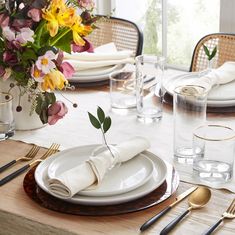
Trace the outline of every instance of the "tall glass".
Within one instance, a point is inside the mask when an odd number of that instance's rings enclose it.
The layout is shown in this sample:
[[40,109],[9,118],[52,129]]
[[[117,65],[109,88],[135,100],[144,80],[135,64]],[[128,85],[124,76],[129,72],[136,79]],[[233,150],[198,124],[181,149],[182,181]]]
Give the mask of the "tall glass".
[[12,103],[13,98],[10,94],[6,93],[0,92],[0,141],[4,140],[14,135],[14,128],[15,130],[13,114]]
[[140,121],[147,122],[151,122],[159,120],[162,118],[162,103],[163,97],[162,90],[162,80],[164,72],[164,66],[165,60],[163,57],[159,57],[154,55],[141,55],[136,57],[136,87],[137,109],[137,116]]
[[206,120],[207,91],[206,88],[199,86],[193,86],[187,85],[189,86],[180,86],[175,88],[174,93],[173,101],[174,123],[174,154],[175,160],[181,163],[193,163],[193,158],[195,157],[193,149],[193,133],[196,128],[204,124]]

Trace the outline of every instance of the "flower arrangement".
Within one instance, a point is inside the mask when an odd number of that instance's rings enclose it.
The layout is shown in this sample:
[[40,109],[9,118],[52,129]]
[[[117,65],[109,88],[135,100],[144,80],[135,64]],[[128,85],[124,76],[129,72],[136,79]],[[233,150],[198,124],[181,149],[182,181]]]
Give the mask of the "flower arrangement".
[[[67,79],[71,77],[74,72],[72,65],[63,61],[63,52],[71,53],[71,51],[78,52],[87,50],[91,51],[92,45],[84,38],[91,33],[95,27],[94,24],[97,18],[92,15],[94,4],[92,0],[19,0],[15,1],[11,0],[1,1],[0,18],[0,78],[4,81],[11,78],[10,90],[17,87],[20,91],[20,96],[27,94],[30,100],[32,105],[30,113],[36,112],[43,123],[54,124],[67,113],[68,109],[63,102],[57,100],[53,91],[71,88]],[[19,101],[16,111],[21,112],[22,108]],[[74,108],[78,105],[73,104]]]

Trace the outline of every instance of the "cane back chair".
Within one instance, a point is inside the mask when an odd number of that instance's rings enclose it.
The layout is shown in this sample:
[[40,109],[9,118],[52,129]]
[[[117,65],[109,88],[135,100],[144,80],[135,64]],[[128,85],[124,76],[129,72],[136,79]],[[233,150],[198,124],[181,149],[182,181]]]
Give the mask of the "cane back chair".
[[101,17],[96,23],[97,29],[96,29],[88,36],[88,40],[91,42],[94,47],[97,47],[107,43],[114,42],[118,50],[129,50],[133,51],[133,56],[136,56],[141,54],[142,53],[143,43],[143,35],[139,27],[134,23],[130,21],[123,19],[112,17],[107,17],[101,16]]
[[195,48],[193,54],[190,69],[191,72],[195,72],[203,70],[207,68],[208,64],[207,56],[206,55],[203,49],[203,44],[205,44],[211,52],[216,45],[217,47],[217,52],[213,63],[216,68],[222,65],[224,62],[229,61],[235,61],[235,34],[221,33],[213,33],[215,34],[211,34],[207,35],[201,39],[200,39]]

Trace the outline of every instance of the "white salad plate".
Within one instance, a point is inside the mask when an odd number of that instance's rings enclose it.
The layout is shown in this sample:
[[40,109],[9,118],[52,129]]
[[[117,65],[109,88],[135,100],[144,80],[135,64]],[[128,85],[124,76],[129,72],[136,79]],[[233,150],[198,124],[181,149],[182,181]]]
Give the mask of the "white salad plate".
[[[144,156],[142,157],[134,158],[127,162],[123,163],[109,171],[101,183],[98,187],[92,190],[84,190],[79,192],[78,195],[93,196],[108,196],[120,194],[128,192],[146,183],[152,176],[154,170],[154,166],[151,160]],[[49,165],[48,170],[48,178],[55,178],[62,174],[75,166],[79,165],[86,161],[89,157],[86,152],[85,154],[77,156],[77,154],[69,155],[71,154],[63,154],[59,156]]]
[[[89,145],[87,146],[83,146],[77,147],[70,149],[65,150],[58,153],[40,163],[35,172],[35,179],[39,187],[48,193],[52,195],[68,202],[76,204],[91,205],[111,205],[118,204],[130,201],[139,198],[148,194],[153,191],[157,188],[163,183],[166,178],[167,174],[167,167],[164,161],[155,155],[149,152],[145,151],[129,161],[128,165],[133,163],[131,162],[140,161],[137,159],[141,158],[150,159],[154,166],[153,172],[151,177],[145,183],[138,187],[128,192],[115,195],[107,196],[88,196],[77,194],[69,199],[65,199],[60,197],[53,194],[49,191],[48,182],[48,168],[53,161],[57,158],[61,156],[67,156],[67,164],[70,164],[70,156],[76,156],[76,158],[88,158],[93,149],[97,147],[97,145]],[[126,161],[123,165],[128,163]]]
[[[207,102],[208,106],[213,107],[223,107],[234,106],[235,104],[235,92],[234,94],[235,86],[235,81],[222,85],[218,85],[213,87],[209,93]],[[193,73],[189,73],[169,78],[166,82],[162,83],[165,89],[169,94],[173,95],[173,90],[174,92],[175,87],[182,85],[189,85],[193,83],[191,82],[198,78],[198,77],[200,73],[194,72]]]
[[110,73],[116,70],[122,69],[125,66],[123,65],[111,65],[113,66],[108,66],[86,70],[79,71],[74,74],[69,80],[69,81],[74,82],[78,82],[82,83],[89,82],[94,82],[101,81],[109,79],[109,77]]

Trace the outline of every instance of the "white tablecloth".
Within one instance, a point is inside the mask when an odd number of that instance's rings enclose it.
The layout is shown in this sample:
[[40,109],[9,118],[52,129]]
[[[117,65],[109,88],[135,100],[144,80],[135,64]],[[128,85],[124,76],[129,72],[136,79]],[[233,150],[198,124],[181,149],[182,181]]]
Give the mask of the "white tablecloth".
[[[163,118],[160,122],[149,124],[140,123],[136,118],[135,110],[127,114],[116,114],[110,110],[109,93],[103,92],[80,92],[66,92],[66,97],[73,101],[78,103],[78,108],[73,108],[71,104],[67,103],[69,110],[68,114],[54,126],[50,126],[48,125],[40,129],[29,131],[17,131],[12,139],[22,141],[28,143],[34,143],[45,147],[49,147],[53,141],[54,142],[61,144],[61,150],[77,146],[93,144],[101,144],[102,139],[100,131],[91,126],[88,117],[87,111],[95,113],[98,105],[104,109],[112,118],[112,125],[107,134],[108,143],[118,143],[133,136],[142,136],[148,138],[151,144],[150,152],[151,151],[163,159],[173,164],[179,172],[181,181],[185,181],[191,183],[199,184],[200,182],[192,177],[192,167],[179,164],[173,163],[173,118],[172,111],[169,107],[164,110]],[[217,124],[219,119],[221,125],[223,123],[235,129],[235,122],[228,118],[224,115],[220,115],[220,119],[216,117],[216,122]],[[235,176],[232,182],[225,184],[218,188],[225,188],[235,193]],[[65,101],[61,96],[61,100]]]

